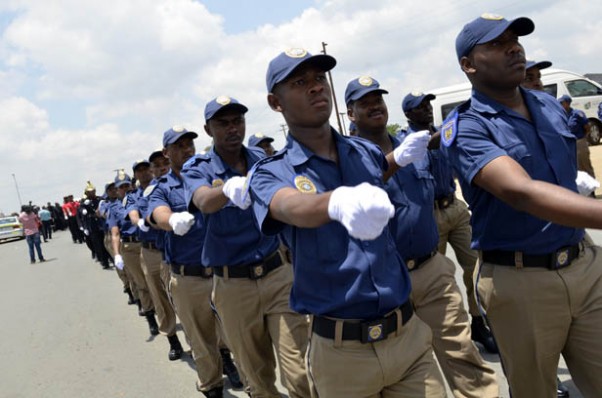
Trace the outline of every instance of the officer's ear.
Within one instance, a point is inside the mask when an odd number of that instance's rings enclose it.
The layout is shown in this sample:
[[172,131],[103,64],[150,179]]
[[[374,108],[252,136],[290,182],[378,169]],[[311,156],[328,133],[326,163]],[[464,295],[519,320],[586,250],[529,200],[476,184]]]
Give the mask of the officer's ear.
[[473,75],[476,71],[472,58],[467,56],[463,56],[460,60],[460,64],[461,68],[465,74],[469,75]]
[[162,151],[163,156],[167,158],[168,159],[170,159],[168,152],[168,149],[167,148],[163,148]]
[[282,107],[280,101],[280,100],[277,95],[273,93],[269,93],[267,97],[267,99],[268,103],[272,110],[282,113]]
[[213,136],[208,125],[211,122],[209,121],[208,120],[207,124],[204,125],[204,129],[207,135],[208,135],[213,138]]
[[347,108],[347,114],[350,121],[355,122],[355,120],[353,108],[353,104],[351,102]]

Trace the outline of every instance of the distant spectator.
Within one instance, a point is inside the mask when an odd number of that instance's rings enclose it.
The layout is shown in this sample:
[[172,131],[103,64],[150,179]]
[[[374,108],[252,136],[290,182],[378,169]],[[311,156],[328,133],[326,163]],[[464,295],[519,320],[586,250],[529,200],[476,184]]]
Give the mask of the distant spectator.
[[38,215],[42,223],[42,232],[45,243],[48,239],[52,239],[52,215],[45,205],[39,210]]
[[27,243],[29,248],[29,252],[31,264],[35,264],[34,245],[37,252],[40,263],[45,261],[42,253],[41,246],[40,235],[38,227],[39,219],[37,215],[36,216],[31,206],[24,205],[21,210],[23,210],[19,216],[19,220],[23,225]]

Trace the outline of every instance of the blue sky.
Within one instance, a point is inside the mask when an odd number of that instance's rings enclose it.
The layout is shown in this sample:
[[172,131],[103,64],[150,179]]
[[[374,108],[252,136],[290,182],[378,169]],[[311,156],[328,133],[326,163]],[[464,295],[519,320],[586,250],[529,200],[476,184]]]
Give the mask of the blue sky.
[[601,72],[602,41],[597,40],[602,29],[602,2],[543,0],[528,1],[431,0],[426,2],[390,0],[267,1],[169,0],[125,1],[109,0],[12,0],[0,3],[0,171],[0,211],[8,213],[19,209],[12,173],[17,175],[23,200],[38,203],[60,201],[65,194],[81,195],[87,179],[100,186],[114,177],[113,169],[124,168],[129,172],[133,160],[143,158],[160,146],[162,132],[177,124],[198,131],[197,148],[201,149],[212,143],[203,130],[202,110],[207,102],[219,95],[231,95],[247,105],[247,136],[259,131],[274,138],[277,149],[283,145],[282,118],[266,104],[265,73],[269,60],[288,47],[303,47],[314,53],[321,51],[321,41],[328,42],[328,52],[339,61],[332,73],[340,110],[346,83],[359,75],[373,75],[390,93],[386,99],[389,106],[390,123],[405,123],[399,104],[406,93],[418,89],[425,91],[465,81],[454,55],[454,38],[464,24],[486,11],[510,17],[530,16],[537,27],[533,34],[521,39],[529,58],[553,60],[555,67],[580,72]]

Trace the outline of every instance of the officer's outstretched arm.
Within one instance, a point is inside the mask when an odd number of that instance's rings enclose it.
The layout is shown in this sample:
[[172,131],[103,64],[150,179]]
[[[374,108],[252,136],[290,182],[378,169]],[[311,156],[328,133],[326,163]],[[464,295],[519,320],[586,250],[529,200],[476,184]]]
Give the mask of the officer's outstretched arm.
[[111,229],[111,235],[112,241],[111,241],[113,249],[115,254],[118,255],[120,254],[120,232],[119,227],[115,226],[114,225]]
[[229,199],[223,192],[223,184],[222,186],[216,187],[200,186],[194,193],[192,199],[192,204],[202,212],[202,213],[207,214],[215,213],[221,209],[228,203]]
[[167,206],[159,206],[154,209],[152,213],[147,219],[151,221],[151,225],[155,226],[163,230],[172,231],[172,228],[169,223],[169,218],[173,213],[171,209]]
[[602,203],[590,198],[585,197],[562,187],[542,181],[534,180],[530,177],[520,164],[508,156],[501,156],[493,160],[486,165],[477,173],[472,182],[487,191],[518,211],[522,211],[557,224],[577,228],[602,228]]

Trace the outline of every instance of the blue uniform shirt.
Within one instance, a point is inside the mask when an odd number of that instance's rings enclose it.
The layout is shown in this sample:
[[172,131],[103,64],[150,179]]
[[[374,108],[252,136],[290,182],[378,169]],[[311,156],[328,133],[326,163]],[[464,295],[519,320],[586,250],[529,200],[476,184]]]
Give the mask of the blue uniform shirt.
[[[260,261],[277,250],[280,245],[277,237],[264,235],[260,230],[251,208],[243,210],[229,201],[224,207],[215,213],[204,215],[207,230],[203,252],[203,263],[209,266],[233,266],[249,264]],[[187,161],[183,168],[182,173],[186,186],[186,202],[189,206],[191,212],[199,212],[192,202],[193,193],[201,186],[214,187],[222,185],[230,178],[241,175],[238,172],[229,167],[213,149],[205,156],[197,155]],[[265,157],[265,152],[259,148],[243,148],[249,170],[259,160]]]
[[[439,236],[433,210],[434,194],[434,180],[429,170],[429,160],[426,156],[423,160],[412,163],[400,169],[387,181],[385,188],[391,201],[395,207],[395,216],[389,221],[389,227],[399,253],[404,259],[421,257],[427,255],[437,248]],[[394,148],[400,145],[401,140],[391,137]]]
[[575,135],[577,139],[585,138],[585,126],[589,121],[587,117],[583,111],[572,108],[569,109],[568,116],[568,126],[570,131]]
[[254,212],[263,231],[268,235],[283,232],[293,254],[294,264],[294,281],[291,293],[291,307],[298,312],[348,319],[375,319],[398,307],[408,299],[410,292],[410,280],[404,263],[396,249],[388,228],[375,240],[363,241],[351,238],[341,223],[333,221],[317,228],[300,228],[284,224],[268,217],[269,205],[275,193],[282,188],[295,188],[308,194],[329,192],[340,186],[355,186],[365,182],[383,188],[382,174],[387,165],[384,156],[378,147],[363,138],[343,137],[332,130],[338,152],[339,164],[317,156],[289,135],[286,147],[275,155],[258,163],[250,178],[250,191],[252,195]]
[[[202,266],[201,256],[205,233],[205,228],[201,214],[195,214],[195,222],[189,231],[184,236],[179,236],[170,231],[164,234],[165,240],[165,245],[164,249],[165,261],[170,264],[186,265],[191,266]],[[148,194],[149,201],[148,214],[152,213],[154,209],[160,206],[165,206],[170,208],[173,213],[187,211],[187,204],[185,200],[184,183],[171,169],[168,173],[158,179],[158,183],[154,187]]]
[[566,114],[557,101],[546,93],[521,89],[521,93],[529,110],[531,121],[473,89],[472,99],[457,108],[443,125],[442,148],[460,177],[463,194],[473,211],[472,220],[473,240],[471,245],[474,249],[522,251],[528,254],[543,254],[552,252],[566,245],[577,244],[584,236],[584,230],[557,225],[516,210],[472,183],[474,176],[489,162],[500,156],[509,156],[519,163],[532,178],[562,186],[576,192],[576,149],[575,136],[568,130]]
[[109,225],[110,209],[115,203],[119,203],[114,199],[107,199],[103,201],[99,204],[99,208],[98,208],[100,215],[104,217],[103,229],[105,233],[109,232],[110,230]]
[[[129,213],[134,210],[138,211],[140,218],[144,218],[146,213],[148,215],[148,196],[143,196],[144,190],[140,187],[127,196],[126,210],[129,218]],[[151,227],[147,233],[139,229],[138,234],[141,241],[150,242],[158,246],[157,243],[158,237],[163,234],[158,230]],[[149,186],[152,189],[151,185],[156,182],[153,180]]]
[[120,229],[120,235],[123,237],[128,237],[137,236],[138,229],[137,226],[132,224],[127,216],[126,207],[125,209],[126,197],[123,201],[116,200],[114,205],[110,206],[108,221],[109,230],[116,226]]
[[[428,155],[430,164],[430,170],[435,182],[435,187],[434,198],[439,199],[448,197],[452,194],[455,193],[456,187],[453,176],[452,168],[444,154],[440,149],[433,149],[428,151]],[[411,133],[419,131],[412,123],[410,123],[408,129],[405,133],[404,136]],[[403,139],[401,133],[398,138]]]

